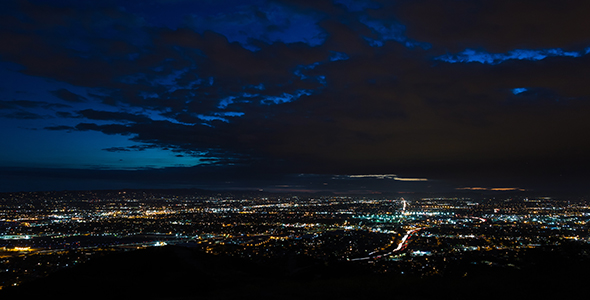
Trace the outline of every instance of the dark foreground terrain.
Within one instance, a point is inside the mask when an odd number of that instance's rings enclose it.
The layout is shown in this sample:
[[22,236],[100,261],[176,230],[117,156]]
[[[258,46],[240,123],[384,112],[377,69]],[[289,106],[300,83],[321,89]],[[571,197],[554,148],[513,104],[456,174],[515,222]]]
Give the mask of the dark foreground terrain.
[[74,267],[62,270],[44,278],[0,291],[0,299],[193,299],[434,299],[442,297],[446,299],[541,299],[573,297],[584,291],[590,277],[588,273],[590,263],[586,260],[580,261],[575,251],[588,251],[584,249],[570,249],[566,251],[551,249],[533,251],[525,258],[535,262],[524,268],[497,268],[483,264],[459,264],[455,275],[422,278],[400,275],[375,274],[363,265],[336,261],[332,262],[317,261],[303,256],[291,255],[260,262],[225,256],[206,254],[193,249],[179,246],[164,246],[134,251],[113,253]]

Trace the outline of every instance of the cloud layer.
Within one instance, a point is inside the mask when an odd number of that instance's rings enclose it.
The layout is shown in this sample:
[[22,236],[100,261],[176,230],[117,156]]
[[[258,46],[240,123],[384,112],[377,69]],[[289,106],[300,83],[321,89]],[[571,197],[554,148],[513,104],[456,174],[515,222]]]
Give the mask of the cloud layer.
[[[202,164],[226,168],[240,166],[259,171],[270,168],[289,174],[401,174],[396,178],[472,179],[474,174],[482,178],[541,177],[563,176],[577,178],[588,176],[590,143],[585,137],[589,131],[590,58],[587,54],[590,41],[586,4],[575,1],[449,1],[435,0],[403,1],[229,1],[227,8],[190,1],[147,1],[143,7],[127,1],[51,1],[4,1],[0,14],[0,40],[0,59],[21,66],[20,73],[68,84],[79,89],[75,91],[62,87],[47,91],[55,100],[29,100],[5,99],[0,102],[0,113],[3,118],[52,120],[36,126],[43,131],[94,132],[125,136],[138,145],[134,147],[103,146],[109,152],[140,150],[144,147],[170,150],[180,156],[199,157]],[[170,18],[156,17],[157,8],[170,13]]]

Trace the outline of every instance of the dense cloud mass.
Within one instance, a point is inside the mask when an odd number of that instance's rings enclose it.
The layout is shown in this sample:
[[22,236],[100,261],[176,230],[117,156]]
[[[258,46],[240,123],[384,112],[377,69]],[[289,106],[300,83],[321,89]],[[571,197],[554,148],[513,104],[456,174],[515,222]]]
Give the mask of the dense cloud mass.
[[426,40],[448,51],[457,52],[467,48],[481,48],[494,52],[505,52],[515,49],[541,49],[550,48],[581,49],[587,47],[590,40],[587,32],[588,20],[585,13],[590,9],[590,3],[573,0],[556,1],[552,0],[528,0],[520,1],[498,0],[451,1],[441,0],[409,0],[405,1],[396,1],[393,11],[408,28],[408,35],[414,38]]
[[268,171],[276,178],[290,174],[399,174],[439,180],[453,180],[461,185],[475,183],[527,185],[536,180],[582,180],[588,177],[590,143],[586,137],[589,127],[590,63],[589,4],[582,1],[485,1],[410,0],[404,1],[321,0],[317,1],[155,1],[49,1],[19,0],[0,3],[0,40],[0,60],[17,66],[18,73],[56,83],[42,100],[6,99],[0,100],[0,118],[39,120],[27,129],[74,134],[94,132],[125,137],[136,144],[129,146],[102,144],[103,151],[114,154],[155,149],[171,151],[178,157],[198,158],[194,167],[185,169],[192,174],[220,174],[219,180],[243,180],[240,172],[260,175]]

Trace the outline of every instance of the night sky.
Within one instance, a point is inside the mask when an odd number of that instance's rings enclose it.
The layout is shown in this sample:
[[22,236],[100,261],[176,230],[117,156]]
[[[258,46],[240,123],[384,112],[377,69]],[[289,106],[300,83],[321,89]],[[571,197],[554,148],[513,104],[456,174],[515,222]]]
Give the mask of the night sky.
[[579,191],[589,188],[590,172],[590,0],[409,0],[405,1],[323,0],[304,1],[288,0],[141,0],[115,1],[53,0],[2,0],[0,10],[0,191],[145,188],[263,189],[267,191],[315,191],[369,193],[455,190],[468,188]]

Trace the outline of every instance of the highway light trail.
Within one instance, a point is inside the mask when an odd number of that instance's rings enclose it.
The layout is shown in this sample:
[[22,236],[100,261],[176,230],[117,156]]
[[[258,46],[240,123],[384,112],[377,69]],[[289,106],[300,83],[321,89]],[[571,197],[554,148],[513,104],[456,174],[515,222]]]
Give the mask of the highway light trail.
[[375,252],[370,253],[370,255],[365,257],[350,259],[347,260],[352,261],[358,261],[363,260],[376,259],[392,255],[394,253],[404,249],[407,245],[407,243],[412,234],[424,228],[417,228],[419,229],[415,229],[407,231],[403,238],[401,240],[398,244],[396,248],[391,251],[387,253],[376,255],[371,255],[375,253]]

